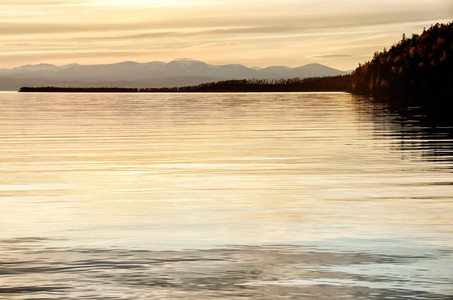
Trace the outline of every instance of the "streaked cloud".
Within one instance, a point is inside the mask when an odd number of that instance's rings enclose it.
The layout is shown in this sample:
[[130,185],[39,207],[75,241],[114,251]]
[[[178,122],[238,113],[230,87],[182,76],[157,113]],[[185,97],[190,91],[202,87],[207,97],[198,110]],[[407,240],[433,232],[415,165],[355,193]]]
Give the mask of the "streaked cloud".
[[168,0],[164,1],[156,0],[97,0],[87,3],[80,5],[93,6],[101,6],[114,7],[112,6],[123,7],[137,6],[148,7],[185,7],[189,6],[210,5],[209,1],[182,0]]
[[72,1],[70,0],[66,1],[62,0],[19,0],[21,1],[15,0],[2,0],[2,4],[3,6],[8,5],[22,6],[39,5],[67,5],[72,3],[73,4],[78,4],[83,3],[82,1],[78,1],[76,0]]
[[328,54],[324,55],[316,55],[309,57],[312,58],[337,58],[350,57],[353,55],[341,54]]
[[402,0],[398,1],[350,0],[339,1],[327,0],[287,0],[267,2],[252,0],[171,0],[167,1],[141,0],[14,0],[5,0],[0,15],[0,41],[2,48],[0,55],[0,68],[32,63],[108,63],[122,60],[151,61],[158,60],[169,61],[177,57],[188,57],[216,64],[239,63],[256,66],[283,65],[296,66],[318,61],[340,69],[352,69],[361,61],[371,58],[373,52],[390,46],[401,38],[403,32],[409,35],[437,22],[449,22],[453,14],[451,2],[446,0]]

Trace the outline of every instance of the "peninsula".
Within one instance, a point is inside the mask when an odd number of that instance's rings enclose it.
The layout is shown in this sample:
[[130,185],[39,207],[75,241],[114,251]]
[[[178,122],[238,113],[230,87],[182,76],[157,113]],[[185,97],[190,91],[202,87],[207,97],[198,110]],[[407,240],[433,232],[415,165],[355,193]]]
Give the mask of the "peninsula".
[[20,88],[19,92],[115,92],[119,93],[124,92],[128,93],[141,92],[171,93],[192,92],[300,92],[323,91],[347,91],[350,80],[350,75],[337,75],[339,76],[315,77],[301,79],[299,78],[272,80],[266,79],[257,79],[229,80],[206,83],[193,86],[162,88],[129,88],[107,87],[96,88],[96,87],[83,88],[77,87],[24,87]]

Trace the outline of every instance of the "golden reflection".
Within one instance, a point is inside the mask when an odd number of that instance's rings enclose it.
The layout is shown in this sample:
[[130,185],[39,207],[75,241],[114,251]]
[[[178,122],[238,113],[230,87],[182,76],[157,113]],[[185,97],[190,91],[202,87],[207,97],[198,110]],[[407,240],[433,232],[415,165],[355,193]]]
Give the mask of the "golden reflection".
[[118,232],[116,239],[128,239],[131,229],[137,241],[151,232],[155,241],[164,241],[169,234],[185,241],[187,237],[203,236],[208,240],[225,243],[289,241],[396,234],[408,236],[437,236],[440,240],[449,230],[450,188],[451,174],[434,168],[437,163],[424,160],[413,151],[414,157],[407,161],[395,148],[400,138],[389,134],[393,127],[384,125],[390,118],[377,128],[373,122],[371,112],[356,111],[349,95],[340,93],[324,94],[267,94],[265,95],[140,95],[132,97],[117,94],[87,95],[64,94],[47,96],[36,105],[38,94],[10,94],[2,113],[0,150],[3,159],[1,165],[2,179],[0,197],[9,203],[0,214],[6,237],[30,235],[30,224],[36,233],[56,235],[71,235],[75,240]]

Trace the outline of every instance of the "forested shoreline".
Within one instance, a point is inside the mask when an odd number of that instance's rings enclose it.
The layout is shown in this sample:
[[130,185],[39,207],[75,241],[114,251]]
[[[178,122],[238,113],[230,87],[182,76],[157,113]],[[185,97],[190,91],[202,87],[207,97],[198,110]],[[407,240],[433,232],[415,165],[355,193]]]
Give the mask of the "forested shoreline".
[[453,23],[446,24],[435,24],[421,34],[414,34],[409,39],[403,34],[402,40],[392,46],[389,50],[385,49],[381,52],[375,52],[373,59],[358,66],[352,73],[350,91],[355,94],[359,94],[372,97],[378,100],[400,103],[414,103],[422,105],[451,105],[453,97]]
[[300,92],[323,91],[347,91],[349,87],[350,75],[338,75],[340,76],[300,78],[284,79],[275,79],[271,80],[267,79],[235,80],[227,80],[200,84],[195,86],[152,88],[140,88],[96,87],[81,88],[79,87],[55,87],[51,86],[43,87],[24,87],[20,88],[19,92],[100,92],[133,93],[137,92],[142,93],[165,93],[198,92]]

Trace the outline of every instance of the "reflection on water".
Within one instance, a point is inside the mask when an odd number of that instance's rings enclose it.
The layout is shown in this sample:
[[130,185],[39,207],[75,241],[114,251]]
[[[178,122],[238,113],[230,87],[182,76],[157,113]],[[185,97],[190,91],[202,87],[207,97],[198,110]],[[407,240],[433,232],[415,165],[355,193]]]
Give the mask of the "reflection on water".
[[415,107],[403,113],[378,104],[370,104],[361,98],[339,93],[255,94],[66,94],[0,93],[0,202],[0,295],[8,299],[201,299],[223,298],[234,299],[361,299],[450,299],[453,295],[452,187],[453,127],[447,122],[434,122]]
[[[8,299],[23,299],[31,294],[38,299],[60,299],[66,295],[71,295],[67,299],[125,299],[211,299],[215,298],[236,299],[342,299],[451,299],[447,293],[452,291],[451,287],[443,287],[437,283],[429,281],[422,271],[429,273],[428,269],[420,270],[412,278],[399,278],[393,268],[399,266],[410,267],[409,262],[421,265],[430,259],[424,256],[403,256],[370,254],[358,252],[346,253],[322,252],[294,246],[267,246],[263,247],[249,246],[223,248],[206,250],[166,251],[129,250],[119,249],[102,250],[94,249],[59,249],[42,247],[42,240],[3,240],[1,244],[10,261],[3,263],[0,270],[4,280],[0,291]],[[344,270],[348,268],[354,268],[358,270],[381,269],[382,273],[356,274]],[[20,259],[15,256],[19,251],[26,255]]]
[[446,162],[442,165],[436,167],[451,167],[453,154],[452,139],[453,141],[453,119],[447,111],[437,111],[432,108],[391,106],[389,103],[369,103],[369,99],[359,96],[352,96],[354,100],[356,108],[362,118],[367,118],[375,124],[376,129],[374,133],[376,138],[385,140],[389,137],[397,141],[396,147],[404,155],[409,155],[413,158],[421,157],[425,160]]

